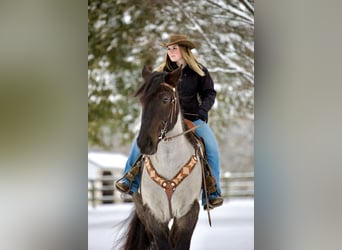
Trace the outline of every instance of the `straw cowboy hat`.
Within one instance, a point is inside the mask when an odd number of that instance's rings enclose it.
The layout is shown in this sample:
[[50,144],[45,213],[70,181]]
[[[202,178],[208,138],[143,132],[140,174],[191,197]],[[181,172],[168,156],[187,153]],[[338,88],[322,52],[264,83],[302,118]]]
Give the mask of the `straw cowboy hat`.
[[196,47],[195,43],[190,40],[189,39],[187,36],[179,34],[174,34],[176,35],[171,35],[168,42],[167,43],[163,42],[161,42],[161,45],[166,47],[171,45],[175,44],[187,47],[190,49],[196,48]]

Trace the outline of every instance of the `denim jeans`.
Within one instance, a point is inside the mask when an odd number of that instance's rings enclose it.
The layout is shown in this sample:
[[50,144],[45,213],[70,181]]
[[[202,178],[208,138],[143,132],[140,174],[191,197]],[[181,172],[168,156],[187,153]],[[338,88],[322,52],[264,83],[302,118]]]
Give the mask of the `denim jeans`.
[[[206,151],[209,163],[211,167],[212,172],[216,181],[217,190],[219,195],[221,195],[220,182],[220,157],[218,145],[214,134],[208,124],[199,119],[193,122],[196,126],[200,125],[195,132],[198,136],[202,137],[205,143]],[[136,138],[133,141],[133,142],[127,162],[125,167],[124,174],[126,174],[131,168],[139,156],[140,155],[140,151],[137,145]],[[131,188],[132,192],[137,192],[139,187],[140,181],[140,173],[135,178],[132,184]],[[206,205],[205,199],[205,195],[202,191],[202,205]],[[217,196],[217,194],[211,194],[209,197],[210,200],[210,196],[213,198]]]
[[[136,138],[134,138],[130,151],[127,161],[125,166],[124,173],[125,174],[130,171],[130,170],[135,162],[138,158],[140,154],[140,151],[137,145],[137,143]],[[141,175],[140,173],[136,175],[131,187],[131,191],[133,192],[137,192],[140,184],[140,175]],[[124,180],[128,185],[128,180],[124,179]]]

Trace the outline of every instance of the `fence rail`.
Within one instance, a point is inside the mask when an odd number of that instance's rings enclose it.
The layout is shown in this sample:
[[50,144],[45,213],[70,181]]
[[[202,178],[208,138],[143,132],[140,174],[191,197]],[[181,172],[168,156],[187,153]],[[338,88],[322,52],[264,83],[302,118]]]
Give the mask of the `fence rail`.
[[232,173],[228,176],[222,177],[220,181],[221,186],[222,196],[225,198],[238,197],[254,197],[254,174],[253,172],[250,172],[246,173]]
[[[114,189],[114,177],[102,177],[102,178],[88,179],[88,202],[94,207],[100,204],[109,203],[119,203],[131,201],[130,196],[128,195],[123,195]],[[220,181],[221,187],[222,195],[225,199],[241,197],[254,197],[254,173],[252,172],[250,173],[233,173],[228,176],[222,177]]]

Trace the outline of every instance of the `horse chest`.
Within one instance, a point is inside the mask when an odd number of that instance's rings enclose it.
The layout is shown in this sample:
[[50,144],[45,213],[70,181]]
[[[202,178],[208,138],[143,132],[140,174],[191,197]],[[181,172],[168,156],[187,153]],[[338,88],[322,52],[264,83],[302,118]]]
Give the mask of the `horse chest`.
[[[158,218],[162,221],[167,221],[174,217],[183,216],[189,209],[192,202],[198,198],[199,193],[195,191],[200,189],[201,181],[201,171],[196,155],[192,155],[184,165],[183,163],[175,168],[174,166],[169,166],[170,162],[165,162],[162,164],[154,161],[154,165],[159,167],[154,167],[151,160],[147,157],[145,159],[144,166],[144,170],[142,178],[142,196],[145,204],[147,204]],[[169,211],[168,215],[165,211]]]

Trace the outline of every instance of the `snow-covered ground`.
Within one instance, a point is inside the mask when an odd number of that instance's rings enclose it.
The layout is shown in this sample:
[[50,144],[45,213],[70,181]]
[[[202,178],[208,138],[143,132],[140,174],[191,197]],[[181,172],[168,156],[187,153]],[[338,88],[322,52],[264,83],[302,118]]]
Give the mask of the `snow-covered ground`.
[[[208,221],[207,212],[201,209],[198,222],[192,239],[191,250],[206,250],[210,249],[217,250],[224,250],[228,249],[235,250],[250,250],[254,249],[254,199],[231,199],[225,201],[224,205],[211,211],[212,227],[209,226]],[[115,236],[118,233],[115,225],[127,218],[132,208],[132,203],[114,205],[104,205],[94,208],[88,208],[88,250],[111,250]]]

